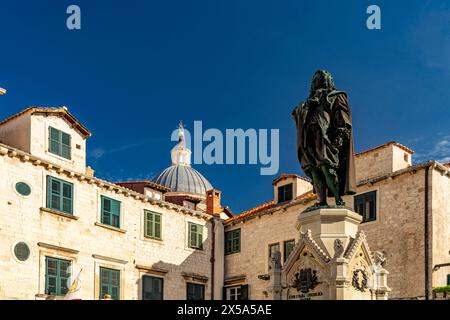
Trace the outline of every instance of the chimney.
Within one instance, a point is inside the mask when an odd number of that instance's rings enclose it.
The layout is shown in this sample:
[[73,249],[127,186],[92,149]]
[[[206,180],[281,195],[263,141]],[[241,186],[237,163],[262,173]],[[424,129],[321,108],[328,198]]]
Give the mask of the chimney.
[[208,214],[215,215],[220,214],[223,210],[221,206],[221,191],[212,189],[206,192],[206,203],[207,207],[206,211]]
[[90,166],[87,166],[85,172],[85,174],[86,176],[91,178],[94,177],[95,172],[94,168],[93,170]]

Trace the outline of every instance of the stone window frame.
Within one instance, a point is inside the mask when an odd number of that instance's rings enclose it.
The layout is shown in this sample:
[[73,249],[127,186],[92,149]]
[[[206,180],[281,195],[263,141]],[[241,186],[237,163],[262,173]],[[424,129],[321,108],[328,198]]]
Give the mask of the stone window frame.
[[[73,156],[72,147],[72,135],[66,132],[51,125],[48,125],[48,134],[47,141],[48,145],[46,149],[49,153],[53,155],[66,160],[67,161],[72,161]],[[59,137],[61,140],[59,143],[61,149],[63,144],[63,143],[62,140],[63,134],[68,136],[69,138],[69,145],[64,144],[66,146],[68,146],[69,152],[69,156],[68,158],[64,156],[63,155],[62,148],[61,150],[61,154],[53,151],[51,151],[51,142],[52,138],[51,137],[51,133],[52,129],[57,131],[59,133]]]
[[[185,250],[192,252],[202,252],[206,254],[205,245],[205,240],[207,240],[208,234],[208,229],[205,221],[200,221],[193,219],[189,218],[185,218]],[[190,247],[189,230],[190,223],[202,226],[202,248],[194,248]]]
[[[124,220],[125,212],[125,202],[127,201],[122,201],[120,200],[113,194],[108,193],[101,190],[97,190],[97,202],[98,200],[97,207],[97,213],[98,211],[97,217],[97,221],[96,225],[102,227],[106,227],[107,229],[111,229],[117,231],[124,231],[124,224],[125,218]],[[111,224],[104,224],[102,221],[102,206],[103,208],[102,199],[104,197],[113,200],[118,201],[120,204],[119,221],[119,226],[118,228],[114,226]]]
[[[141,227],[142,233],[142,239],[158,243],[162,243],[164,240],[164,224],[165,218],[163,213],[152,209],[149,209],[145,208],[141,211],[143,211],[142,220],[141,218],[142,224],[142,229]],[[152,237],[146,234],[145,229],[146,231],[146,217],[147,213],[151,213],[158,214],[160,217],[160,238]]]
[[70,253],[63,250],[45,248],[40,246],[39,251],[39,281],[38,294],[47,295],[45,291],[46,285],[46,258],[48,257],[58,259],[67,260],[71,262],[71,273],[68,286],[70,287],[71,283],[76,275],[74,275],[74,270],[79,270],[80,268],[77,263],[78,261],[78,257],[76,253]]
[[278,245],[278,248],[281,254],[281,245],[280,241],[276,242],[267,242],[266,245],[266,259],[267,263],[266,264],[266,269],[268,273],[270,270],[270,261],[271,255],[270,257],[271,247],[274,246]]
[[[44,172],[44,179],[43,183],[45,192],[43,208],[55,211],[55,212],[59,212],[66,215],[73,216],[75,217],[76,207],[76,184],[63,178],[60,178],[58,174],[57,177],[51,172],[50,171],[48,172]],[[70,184],[71,186],[71,213],[60,210],[49,208],[48,202],[52,200],[48,198],[50,194],[50,192],[49,194],[51,187],[49,182],[52,179],[56,180],[62,183]],[[62,190],[61,188],[61,192],[62,194]]]
[[358,214],[354,205],[355,203],[355,197],[358,196],[373,192],[376,192],[376,196],[375,198],[376,202],[375,207],[375,219],[367,222],[361,221],[361,225],[368,225],[378,223],[381,221],[380,212],[380,188],[378,187],[376,188],[371,188],[364,191],[358,193],[352,196],[352,204],[354,212]]
[[286,245],[288,242],[292,242],[294,243],[291,253],[290,251],[290,255],[293,251],[297,242],[295,238],[290,238],[292,239],[284,240],[283,242],[283,246],[282,251],[283,249],[282,256],[282,263],[284,264],[287,260],[289,257],[290,256],[286,256]]
[[144,300],[144,294],[143,296],[144,290],[144,279],[145,277],[149,277],[159,279],[162,281],[162,300],[165,300],[165,295],[166,291],[165,288],[166,280],[164,276],[152,274],[152,273],[147,272],[145,273],[140,274],[139,279],[139,286],[138,284],[139,290],[139,296],[140,300]]
[[[277,197],[278,203],[285,203],[293,200],[294,196],[294,183],[292,182],[290,182],[285,184],[277,186]],[[285,193],[286,195],[286,190],[284,190],[283,195],[283,201],[281,201],[280,196],[280,189],[284,188],[285,189],[288,187],[292,188],[291,189],[291,198],[289,199],[284,199]]]
[[99,258],[94,258],[94,271],[95,269],[94,278],[94,300],[103,300],[100,297],[100,268],[104,268],[116,270],[120,271],[120,291],[119,296],[120,296],[119,300],[125,300],[125,285],[126,269],[124,264],[117,262],[102,260]]
[[[185,282],[186,286],[186,300],[188,300],[189,293],[189,285],[198,286],[204,287],[203,288],[203,299],[199,299],[198,301],[202,301],[206,300],[206,293],[207,287],[206,283],[205,283],[198,281],[194,281],[190,280]],[[189,300],[192,301],[196,301],[194,300]]]
[[[224,253],[225,255],[229,255],[236,254],[241,252],[242,244],[242,228],[238,228],[230,230],[224,232]],[[230,252],[227,252],[227,240],[226,235],[238,231],[239,231],[239,249],[235,251],[233,251],[233,244]]]

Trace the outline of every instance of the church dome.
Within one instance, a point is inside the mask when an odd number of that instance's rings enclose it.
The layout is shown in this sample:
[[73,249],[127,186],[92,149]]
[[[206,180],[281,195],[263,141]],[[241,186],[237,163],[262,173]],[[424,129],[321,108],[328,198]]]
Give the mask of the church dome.
[[186,147],[184,139],[184,130],[182,124],[180,123],[178,136],[179,140],[178,144],[171,150],[172,165],[159,174],[153,181],[154,182],[169,188],[171,192],[177,192],[194,194],[202,196],[206,196],[206,192],[214,188],[207,179],[191,166],[191,151]]
[[171,192],[183,192],[195,194],[205,196],[207,191],[213,189],[213,188],[207,179],[196,170],[189,166],[182,165],[178,164],[179,165],[173,165],[164,170],[161,174],[154,179],[154,182],[167,187],[170,188]]

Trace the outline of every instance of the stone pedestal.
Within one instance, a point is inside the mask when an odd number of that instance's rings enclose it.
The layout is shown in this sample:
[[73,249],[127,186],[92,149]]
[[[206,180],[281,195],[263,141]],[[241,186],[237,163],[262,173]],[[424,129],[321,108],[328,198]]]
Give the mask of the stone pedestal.
[[270,298],[275,299],[279,298],[278,292],[282,287],[281,299],[295,300],[314,299],[339,300],[374,300],[387,299],[390,290],[387,284],[387,277],[388,273],[382,266],[385,260],[380,253],[374,256],[370,250],[364,232],[357,230],[362,219],[360,215],[349,209],[341,208],[325,208],[299,214],[297,228],[300,232],[300,239],[280,271],[281,262],[272,261],[274,267],[270,275],[271,279],[267,292],[272,293]]
[[336,239],[339,239],[345,248],[348,244],[350,239],[355,238],[358,231],[358,227],[362,220],[362,216],[348,209],[342,208],[328,208],[326,209],[321,209],[299,214],[297,229],[304,233],[308,232],[309,229],[313,238],[321,247],[325,249],[329,256],[333,257],[335,253],[334,245]]

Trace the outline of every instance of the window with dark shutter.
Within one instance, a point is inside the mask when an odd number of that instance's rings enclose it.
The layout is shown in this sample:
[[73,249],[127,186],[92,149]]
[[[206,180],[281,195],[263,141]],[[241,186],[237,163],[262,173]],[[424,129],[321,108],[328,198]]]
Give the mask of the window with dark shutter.
[[150,276],[143,276],[142,280],[143,284],[143,288],[142,299],[145,300],[163,300],[163,285],[164,283],[163,278],[156,277]]
[[285,262],[288,258],[294,248],[295,244],[295,240],[287,240],[289,241],[284,241],[284,257],[283,261]]
[[289,184],[278,187],[278,202],[280,203],[290,201],[293,199],[293,183]]
[[187,300],[205,300],[205,286],[200,284],[191,283],[187,283]]
[[240,233],[241,235],[241,229],[236,229],[229,231],[225,232],[225,254],[229,254],[236,253],[240,252],[240,246],[241,238]]
[[376,214],[377,202],[376,204],[377,192],[375,191],[365,193],[363,194],[354,196],[354,207],[355,211],[363,217],[363,223],[365,222],[376,221]]
[[274,243],[276,244],[270,244],[269,247],[269,270],[271,269],[270,266],[270,260],[277,251],[280,251],[280,244],[278,243]]

